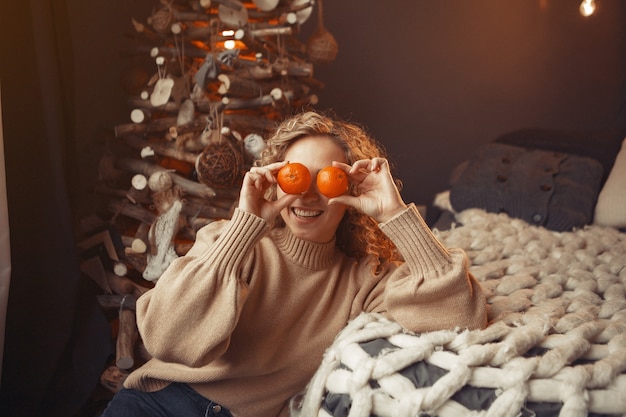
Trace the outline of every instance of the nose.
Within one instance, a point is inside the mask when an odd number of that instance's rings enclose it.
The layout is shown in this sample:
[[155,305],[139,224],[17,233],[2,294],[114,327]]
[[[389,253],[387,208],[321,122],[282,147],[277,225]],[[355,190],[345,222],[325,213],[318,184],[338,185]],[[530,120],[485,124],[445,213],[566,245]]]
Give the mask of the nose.
[[304,201],[316,201],[320,199],[320,194],[317,188],[316,182],[314,178],[310,186],[307,190],[302,196],[301,199]]

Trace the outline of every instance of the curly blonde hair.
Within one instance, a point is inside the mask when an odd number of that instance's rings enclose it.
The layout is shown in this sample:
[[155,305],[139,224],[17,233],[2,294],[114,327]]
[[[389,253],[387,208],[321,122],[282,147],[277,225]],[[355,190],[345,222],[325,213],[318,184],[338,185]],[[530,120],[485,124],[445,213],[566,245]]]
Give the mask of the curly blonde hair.
[[[288,148],[300,138],[312,136],[325,136],[330,138],[343,150],[348,164],[352,164],[361,159],[370,159],[376,157],[386,157],[386,152],[380,144],[367,134],[364,128],[356,124],[340,120],[333,115],[312,111],[307,111],[293,115],[282,122],[267,141],[267,147],[255,165],[260,166],[283,160]],[[374,273],[379,273],[387,263],[399,261],[400,257],[396,247],[380,229],[376,221],[372,218],[349,206],[338,227],[336,234],[336,244],[346,255],[359,259],[371,256],[373,264],[372,268]],[[276,199],[276,187],[271,187],[268,191],[267,198],[271,200]],[[355,186],[350,186],[349,192],[353,195],[357,195],[358,191]],[[280,218],[275,222],[275,226],[285,226]],[[401,188],[401,182],[395,179],[397,186]]]

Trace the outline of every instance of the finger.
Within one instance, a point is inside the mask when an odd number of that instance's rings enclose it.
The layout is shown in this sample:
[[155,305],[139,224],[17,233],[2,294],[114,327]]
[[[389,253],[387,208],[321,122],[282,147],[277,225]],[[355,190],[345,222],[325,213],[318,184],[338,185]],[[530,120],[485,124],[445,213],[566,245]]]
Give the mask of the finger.
[[332,161],[332,166],[337,167],[348,173],[350,172],[351,167],[349,164],[337,161]]
[[329,205],[338,204],[342,204],[353,207],[360,211],[361,205],[359,198],[348,194],[345,194],[340,196],[329,199],[327,203]]
[[260,172],[267,170],[271,172],[276,172],[278,171],[289,162],[285,161],[278,161],[280,162],[276,162],[261,166],[254,166],[250,168],[251,171],[255,171]]
[[369,168],[371,161],[369,160],[358,160],[351,166],[348,172],[349,175],[352,176],[367,175],[370,171],[369,172]]
[[248,172],[251,172],[253,176],[254,175],[258,182],[262,179],[264,179],[270,183],[272,183],[276,182],[276,180],[274,174],[272,170],[267,168],[268,167],[254,167]]
[[276,181],[275,173],[273,171],[267,170],[264,172],[264,176],[266,180],[270,183],[276,183],[277,179]]
[[246,186],[254,186],[256,185],[256,181],[259,175],[251,171],[249,171],[245,173],[243,181],[243,185]]
[[268,169],[271,171],[277,171],[289,162],[287,161],[277,161],[279,162],[274,162],[263,166],[257,167],[255,168],[259,168]]
[[286,207],[296,200],[300,197],[300,195],[294,194],[285,194],[276,200],[272,203],[277,211],[278,212],[279,212]]
[[371,170],[374,171],[379,171],[386,165],[388,165],[388,161],[384,158],[380,157],[377,157],[372,159],[372,163]]

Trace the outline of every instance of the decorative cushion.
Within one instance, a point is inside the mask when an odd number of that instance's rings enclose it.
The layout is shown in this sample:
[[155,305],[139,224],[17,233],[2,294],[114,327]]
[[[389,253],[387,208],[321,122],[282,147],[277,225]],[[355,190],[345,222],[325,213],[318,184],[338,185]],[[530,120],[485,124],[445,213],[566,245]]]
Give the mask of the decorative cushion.
[[596,159],[603,165],[604,170],[602,178],[602,184],[605,182],[612,167],[626,132],[625,128],[602,131],[572,131],[543,128],[525,128],[506,133],[496,138],[495,142],[534,149],[566,153]]
[[622,144],[621,150],[617,156],[615,162],[606,182],[599,194],[595,209],[594,222],[595,224],[620,228],[626,228],[626,137]]
[[479,147],[451,189],[450,196],[452,206],[457,212],[469,208],[478,208],[497,213],[504,212],[510,216],[523,219],[529,223],[557,231],[571,230],[591,223],[603,172],[602,164],[595,159],[568,154],[525,148],[498,143],[490,143]]

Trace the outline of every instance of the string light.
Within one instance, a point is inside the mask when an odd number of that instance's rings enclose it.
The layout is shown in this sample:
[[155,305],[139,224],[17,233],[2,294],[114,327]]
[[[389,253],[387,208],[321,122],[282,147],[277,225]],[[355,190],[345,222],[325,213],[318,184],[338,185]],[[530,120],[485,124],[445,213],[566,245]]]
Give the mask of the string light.
[[[228,39],[224,41],[224,48],[228,50],[232,50],[236,48],[236,44],[235,40],[231,39]],[[225,37],[231,37],[235,36],[235,31],[233,30],[226,30],[222,31],[222,36]]]
[[591,16],[595,11],[596,9],[596,5],[594,0],[583,0],[579,8],[580,14],[585,17]]

